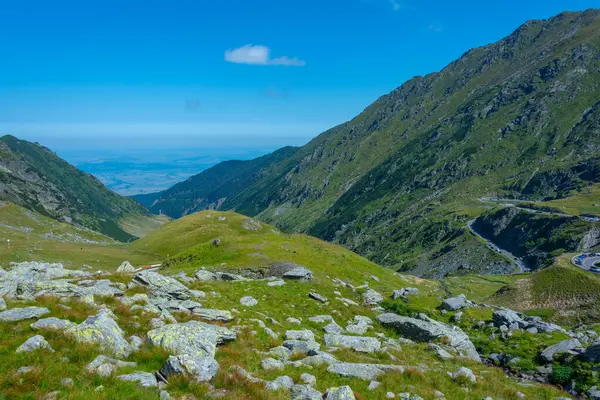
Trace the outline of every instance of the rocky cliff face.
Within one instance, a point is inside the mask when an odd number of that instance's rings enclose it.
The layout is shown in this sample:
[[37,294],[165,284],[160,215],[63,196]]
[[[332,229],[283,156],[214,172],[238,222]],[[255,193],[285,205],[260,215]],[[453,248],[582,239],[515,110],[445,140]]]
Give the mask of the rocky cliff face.
[[513,207],[487,213],[478,218],[473,225],[474,229],[483,236],[502,248],[523,259],[530,268],[535,269],[550,264],[554,256],[567,252],[585,251],[600,244],[598,223],[589,222],[580,218],[546,213],[536,214]]

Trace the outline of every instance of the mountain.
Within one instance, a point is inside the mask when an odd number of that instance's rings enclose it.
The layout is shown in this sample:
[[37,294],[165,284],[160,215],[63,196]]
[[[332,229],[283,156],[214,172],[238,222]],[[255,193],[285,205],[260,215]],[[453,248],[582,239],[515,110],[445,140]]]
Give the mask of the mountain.
[[[510,260],[492,251],[468,229],[468,223],[488,209],[478,199],[482,197],[503,197],[534,200],[549,200],[561,198],[600,180],[600,19],[600,10],[589,10],[582,12],[565,12],[547,20],[528,21],[503,40],[486,46],[470,50],[439,72],[413,78],[369,106],[357,117],[322,134],[289,156],[272,165],[256,179],[231,188],[218,202],[199,200],[199,207],[235,210],[273,224],[287,231],[305,232],[341,244],[378,263],[420,275],[440,277],[450,273],[463,274],[470,272],[510,272],[514,267]],[[215,171],[208,170],[189,180],[200,182]],[[162,209],[176,207],[176,200],[164,199]]]
[[294,155],[299,148],[289,146],[280,149],[270,154],[248,161],[233,160],[220,163],[162,192],[131,196],[155,214],[162,213],[177,218],[201,210],[221,207],[222,203],[233,194],[240,193],[247,187],[273,173],[272,167]]
[[118,195],[107,188],[93,176],[77,169],[63,160],[50,150],[38,144],[18,139],[13,136],[5,135],[0,138],[0,200],[5,200],[56,219],[77,224],[107,235],[117,240],[126,241],[143,234],[143,230],[152,230],[159,226],[162,222],[154,217],[134,200]]

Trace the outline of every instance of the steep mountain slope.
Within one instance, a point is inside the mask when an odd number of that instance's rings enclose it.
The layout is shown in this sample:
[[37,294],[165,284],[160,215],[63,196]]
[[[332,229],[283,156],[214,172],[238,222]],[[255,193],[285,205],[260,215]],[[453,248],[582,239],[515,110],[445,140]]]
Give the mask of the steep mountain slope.
[[294,147],[285,147],[270,154],[248,161],[233,160],[220,163],[162,192],[131,196],[154,213],[161,212],[175,218],[201,210],[219,208],[230,195],[238,192],[273,172],[272,167],[292,156],[298,149]]
[[255,182],[230,192],[218,209],[231,209],[275,224],[285,230],[305,232],[343,245],[379,263],[424,275],[439,277],[451,273],[512,271],[513,264],[492,252],[468,233],[467,223],[486,209],[475,200],[484,196],[511,197],[538,200],[559,198],[600,179],[600,28],[600,11],[589,11],[561,14],[548,20],[527,22],[509,36],[491,45],[471,50],[439,72],[411,79],[389,94],[380,98],[356,118],[324,133],[275,166]]
[[[53,218],[75,223],[105,234],[119,240],[126,241],[135,237],[126,231],[119,223],[122,218],[139,221],[152,219],[151,215],[135,201],[112,192],[94,177],[73,167],[50,150],[38,144],[21,140],[9,135],[0,137],[0,199],[9,201]],[[161,225],[158,221],[154,226]]]

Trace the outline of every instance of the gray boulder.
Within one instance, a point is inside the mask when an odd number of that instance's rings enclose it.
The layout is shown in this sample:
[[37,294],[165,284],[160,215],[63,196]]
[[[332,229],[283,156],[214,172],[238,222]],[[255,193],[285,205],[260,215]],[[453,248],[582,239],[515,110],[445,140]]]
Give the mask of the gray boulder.
[[74,338],[77,342],[93,344],[99,345],[103,349],[111,352],[118,357],[126,357],[131,353],[131,349],[127,340],[123,337],[124,332],[116,323],[114,314],[109,309],[101,309],[97,315],[88,317],[85,321],[78,325],[67,328],[64,333]]
[[216,360],[211,357],[201,357],[197,355],[183,354],[175,356],[170,356],[161,368],[159,372],[165,379],[169,379],[170,377],[180,375],[199,382],[205,382],[209,381],[217,374],[219,366]]
[[15,308],[8,310],[0,312],[0,322],[16,322],[29,319],[38,318],[43,315],[50,313],[50,312],[47,308],[39,307],[27,307],[25,308]]
[[320,348],[320,344],[316,342],[312,341],[296,340],[285,340],[282,345],[287,348],[293,352],[302,353],[306,354],[318,351]]
[[378,292],[372,289],[368,289],[362,296],[363,302],[364,305],[368,306],[372,306],[376,305],[384,300],[383,296]]
[[303,330],[290,330],[286,331],[286,339],[291,340],[316,341],[313,332],[309,330],[305,329]]
[[50,345],[45,339],[42,335],[37,335],[30,338],[26,341],[20,346],[16,349],[16,353],[26,353],[31,352],[37,350],[48,350],[54,353],[54,351]]
[[335,322],[330,322],[332,323],[327,324],[323,329],[326,333],[335,334],[340,334],[344,332],[344,329]]
[[457,371],[453,373],[449,372],[448,373],[454,380],[460,383],[476,384],[476,378],[474,374],[471,369],[464,367],[460,367]]
[[128,273],[135,272],[136,268],[128,261],[125,261],[117,268],[116,272],[119,273]]
[[258,300],[251,296],[245,296],[240,299],[240,304],[250,307],[254,306],[258,304]]
[[334,387],[327,389],[325,396],[325,400],[355,400],[354,394],[350,386],[344,386],[340,387]]
[[115,371],[119,368],[130,367],[135,367],[138,365],[134,362],[128,362],[100,355],[87,365],[86,368],[89,373],[96,374],[104,377],[109,376]]
[[211,321],[219,321],[228,322],[234,319],[233,315],[230,311],[215,309],[200,308],[196,308],[191,312],[195,315],[203,319]]
[[406,317],[391,313],[378,315],[377,319],[383,326],[390,327],[403,336],[409,339],[420,342],[427,342],[440,339],[444,336],[447,340],[449,345],[466,356],[481,363],[481,359],[469,337],[459,328],[455,326],[451,326],[432,319],[423,314],[419,314],[418,318]]
[[544,360],[548,362],[552,362],[555,355],[569,351],[577,348],[581,348],[582,344],[576,339],[570,339],[568,340],[564,340],[554,345],[550,346],[546,348],[541,352],[540,357]]
[[135,372],[135,373],[117,376],[119,380],[137,382],[138,386],[145,387],[158,387],[158,383],[156,378],[154,374],[146,372]]
[[585,360],[593,362],[600,362],[600,343],[596,343],[586,348],[584,355]]
[[261,368],[265,370],[283,370],[284,368],[284,364],[280,361],[273,358],[267,358],[261,361]]
[[379,351],[381,346],[380,341],[375,338],[371,337],[349,336],[334,334],[325,334],[325,345],[328,347],[334,347],[351,348],[358,352],[363,352],[367,353]]
[[310,292],[309,295],[309,297],[313,299],[322,303],[327,303],[328,301],[329,300],[325,297],[315,292]]
[[217,280],[217,278],[215,274],[203,268],[202,268],[195,272],[194,276],[197,280],[202,281],[212,281]]
[[347,377],[357,378],[369,381],[376,380],[379,376],[391,371],[397,371],[403,373],[406,369],[405,367],[397,365],[375,364],[353,363],[343,363],[330,364],[327,370],[328,372]]
[[403,288],[395,290],[392,293],[392,297],[393,299],[404,298],[410,295],[415,295],[419,293],[419,290],[416,288],[409,287],[407,288]]
[[129,284],[129,288],[136,287],[147,287],[151,297],[174,300],[189,300],[193,298],[191,290],[175,279],[164,276],[156,272],[150,271],[142,271],[135,274]]
[[275,390],[273,391],[284,389],[290,389],[294,386],[294,382],[292,378],[288,376],[279,376],[271,382],[267,382],[266,385],[269,390]]
[[302,282],[310,282],[313,278],[312,272],[305,267],[299,266],[297,267],[285,272],[283,275],[283,278],[291,280],[296,280]]
[[189,321],[184,323],[171,324],[152,330],[147,333],[148,342],[156,346],[161,347],[175,355],[185,354],[196,355],[201,358],[205,357],[214,358],[217,345],[236,339],[236,333],[226,328],[197,321]]
[[68,328],[75,326],[76,324],[68,320],[61,319],[54,317],[45,318],[41,319],[29,325],[34,330],[43,330],[58,331],[62,331]]
[[463,294],[458,295],[458,296],[450,298],[443,300],[441,307],[446,310],[451,311],[455,311],[463,308],[467,306],[468,304],[466,296]]
[[506,309],[504,310],[499,310],[494,312],[492,316],[493,321],[495,326],[499,327],[503,325],[509,326],[515,323],[519,324],[519,325],[523,324],[522,318],[515,312],[511,310]]
[[297,384],[292,387],[290,391],[290,396],[291,400],[323,400],[322,393],[318,391],[312,387],[308,385],[303,385]]

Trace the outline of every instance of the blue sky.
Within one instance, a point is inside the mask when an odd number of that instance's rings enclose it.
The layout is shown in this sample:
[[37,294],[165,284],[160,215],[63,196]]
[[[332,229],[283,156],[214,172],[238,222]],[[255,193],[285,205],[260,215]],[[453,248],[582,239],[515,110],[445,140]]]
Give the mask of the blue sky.
[[565,10],[580,10],[598,5],[598,1],[568,0],[487,1],[331,0],[126,1],[61,1],[3,1],[0,24],[0,131],[51,145],[106,145],[173,146],[186,144],[191,137],[199,143],[243,143],[300,144],[323,131],[354,116],[376,99],[411,77],[439,70],[470,48],[493,42],[507,35],[528,19],[546,18]]

